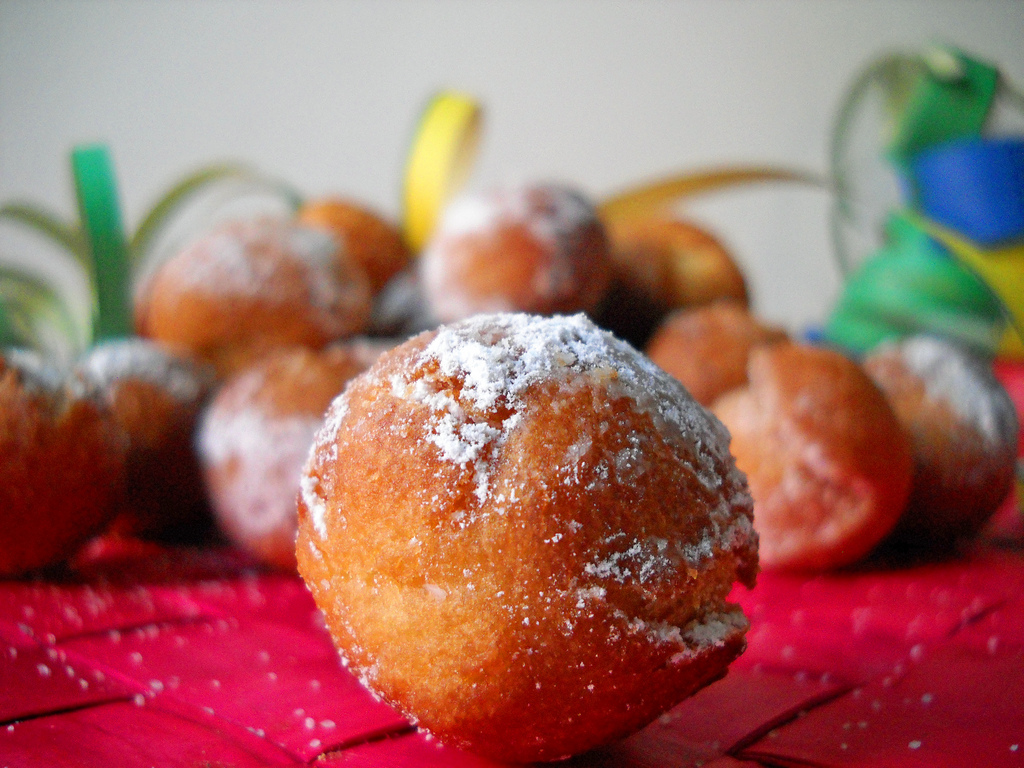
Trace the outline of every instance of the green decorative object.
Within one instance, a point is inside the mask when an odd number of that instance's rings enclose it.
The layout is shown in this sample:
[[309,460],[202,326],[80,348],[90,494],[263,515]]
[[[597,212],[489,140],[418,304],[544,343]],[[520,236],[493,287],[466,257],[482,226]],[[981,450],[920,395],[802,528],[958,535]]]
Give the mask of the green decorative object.
[[112,338],[130,336],[132,332],[131,278],[128,243],[123,230],[118,193],[113,166],[109,151],[104,145],[95,145],[74,148],[71,159],[80,216],[91,257],[94,298],[93,338],[97,341]]
[[999,86],[999,73],[995,67],[973,58],[954,48],[945,46],[930,46],[921,56],[924,66],[919,69],[919,74],[899,117],[893,138],[886,150],[887,155],[899,168],[906,168],[913,156],[923,149],[946,141],[980,134]]
[[880,342],[915,333],[936,333],[949,337],[990,356],[997,349],[1005,324],[1005,316],[1000,302],[987,285],[972,272],[950,256],[944,248],[904,216],[893,214],[887,227],[888,243],[849,276],[826,326],[825,335],[828,340],[859,353],[866,352]]

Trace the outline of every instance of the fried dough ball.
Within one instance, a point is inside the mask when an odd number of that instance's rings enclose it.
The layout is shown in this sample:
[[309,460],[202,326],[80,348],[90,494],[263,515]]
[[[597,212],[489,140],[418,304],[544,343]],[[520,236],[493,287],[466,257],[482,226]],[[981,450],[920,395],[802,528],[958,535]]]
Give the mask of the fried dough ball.
[[743,304],[728,299],[707,305],[674,311],[661,323],[647,345],[646,352],[654,362],[683,383],[696,400],[709,407],[723,394],[746,383],[748,358],[752,350],[760,346],[785,342],[789,337],[784,330],[761,323]]
[[136,323],[141,335],[156,339],[174,350],[212,364],[222,377],[241,369],[273,349],[299,345],[317,349],[331,342],[363,331],[370,318],[370,293],[368,279],[362,269],[341,253],[337,240],[323,231],[272,218],[225,222],[161,265],[152,276],[136,306]]
[[912,550],[945,549],[977,533],[1008,495],[1013,486],[1019,427],[1015,407],[1006,391],[986,364],[952,343],[932,337],[918,336],[876,347],[864,360],[864,368],[885,393],[911,439],[914,462],[914,478],[909,504],[892,535],[891,544]]
[[755,349],[750,355],[748,384],[721,397],[712,408],[731,433],[737,465],[746,474],[754,500],[754,520],[760,539],[761,564],[767,569],[822,570],[851,564],[864,556],[890,532],[905,507],[910,487],[911,457],[909,441],[887,401],[859,365],[836,351],[799,344],[779,344]]
[[758,566],[750,497],[729,453],[726,430],[672,379],[632,348],[581,316],[552,318],[509,314],[481,316],[422,334],[385,354],[332,404],[306,465],[299,504],[298,567],[322,611],[344,661],[366,685],[443,742],[506,761],[561,759],[629,734],[722,674],[743,648],[747,621],[727,597],[735,581],[751,586]]
[[676,309],[699,306],[722,300],[730,300],[747,307],[750,301],[746,278],[729,251],[713,234],[694,224],[670,218],[652,217],[606,221],[612,267],[612,288],[602,314],[602,322],[614,332],[642,347],[666,313]]
[[133,338],[105,342],[91,349],[77,365],[76,372],[96,388],[105,402],[115,423],[125,433],[127,440],[125,481],[111,528],[113,533],[174,541],[200,541],[212,531],[211,520],[194,447],[196,424],[213,382],[212,372],[147,340]]
[[0,577],[13,577],[66,561],[85,542],[104,528],[111,518],[124,470],[125,438],[107,414],[97,396],[75,381],[68,382],[34,356],[14,351],[0,355],[0,528]]
[[372,293],[376,294],[396,275],[410,264],[410,253],[398,228],[375,212],[352,201],[333,198],[325,198],[307,202],[301,206],[295,219],[301,224],[325,229],[338,239],[344,250],[366,273],[369,279]]
[[302,467],[327,408],[349,379],[369,366],[375,356],[372,347],[354,344],[328,347],[318,351],[301,348],[279,350],[229,379],[214,397],[202,419],[198,437],[199,452],[217,523],[228,540],[266,564],[285,570],[295,570],[296,499]]
[[606,235],[593,205],[575,190],[555,185],[540,185],[467,195],[449,204],[435,234],[418,262],[424,293],[435,319],[444,323],[483,313],[517,311],[541,314],[595,311],[606,293],[610,272]]

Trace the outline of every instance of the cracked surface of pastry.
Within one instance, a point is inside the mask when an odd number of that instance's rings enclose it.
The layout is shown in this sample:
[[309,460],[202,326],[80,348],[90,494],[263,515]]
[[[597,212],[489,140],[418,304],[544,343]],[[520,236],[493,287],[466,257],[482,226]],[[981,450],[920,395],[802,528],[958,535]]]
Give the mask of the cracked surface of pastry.
[[884,396],[858,364],[837,351],[803,344],[789,343],[757,348],[750,354],[748,384],[719,397],[712,408],[732,434],[732,448],[739,468],[746,473],[754,500],[754,522],[760,538],[761,562],[766,569],[821,570],[852,564],[864,556],[890,532],[906,505],[910,487],[911,457],[909,440]]

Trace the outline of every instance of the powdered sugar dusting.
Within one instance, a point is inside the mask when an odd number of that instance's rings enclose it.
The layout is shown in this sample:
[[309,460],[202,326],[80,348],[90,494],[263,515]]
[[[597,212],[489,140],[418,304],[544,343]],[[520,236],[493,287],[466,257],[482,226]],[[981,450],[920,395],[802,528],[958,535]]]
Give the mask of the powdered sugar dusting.
[[[265,292],[267,285],[272,283],[277,267],[277,258],[252,258],[255,253],[274,252],[302,260],[310,270],[312,276],[326,277],[338,248],[336,241],[327,233],[315,228],[294,226],[287,222],[271,218],[227,222],[190,246],[185,252],[189,269],[185,275],[195,287],[253,296]],[[321,288],[319,292],[324,302],[329,301]],[[316,280],[310,279],[311,287]]]
[[560,249],[567,249],[570,245],[573,237],[583,228],[597,221],[596,213],[591,203],[575,190],[554,186],[546,186],[535,190],[533,205],[542,207],[545,215],[532,217],[529,221],[532,233],[540,239],[554,244]]
[[210,290],[225,291],[250,295],[256,294],[268,280],[274,265],[270,262],[255,262],[248,257],[248,241],[255,238],[251,229],[238,222],[231,222],[192,244],[179,257],[187,262],[188,269],[182,273],[189,281],[189,285]]
[[[498,447],[522,415],[522,395],[530,388],[546,380],[582,375],[607,387],[612,397],[626,396],[650,416],[669,442],[683,441],[699,447],[696,475],[709,489],[716,490],[723,484],[716,468],[726,457],[728,436],[721,424],[686,394],[681,385],[624,342],[597,327],[583,314],[545,318],[523,314],[479,316],[443,328],[421,354],[420,367],[436,361],[441,375],[461,380],[460,406],[425,390],[422,381],[403,390],[406,396],[431,406],[435,410],[434,431],[430,439],[443,448],[444,456],[460,463],[475,462],[484,474],[488,446]],[[479,429],[473,423],[492,423],[499,406],[509,412],[498,428]]]
[[203,464],[209,468],[232,464],[238,467],[229,484],[221,485],[215,500],[222,513],[228,516],[237,527],[255,536],[279,529],[295,516],[295,497],[299,489],[300,474],[314,436],[321,423],[321,418],[307,415],[270,416],[257,407],[248,407],[238,410],[209,412],[200,429],[199,449]]
[[312,470],[317,458],[318,447],[326,446],[328,451],[327,460],[332,462],[337,456],[337,447],[336,443],[342,423],[349,410],[346,390],[336,397],[328,409],[325,418],[313,437],[300,478],[299,491],[314,528],[321,538],[327,538],[327,491],[321,487],[320,482]]
[[[684,664],[713,647],[720,647],[730,640],[742,635],[749,629],[749,622],[740,607],[732,605],[719,610],[711,610],[681,627],[662,621],[648,621],[629,615],[615,607],[610,612],[625,626],[627,633],[644,636],[654,645],[675,645],[681,649],[672,655],[669,660],[670,665]],[[583,608],[589,601],[604,600],[604,590],[579,590],[577,608]]]
[[649,538],[644,540],[635,540],[626,548],[613,552],[600,561],[586,564],[585,572],[600,579],[611,579],[621,583],[631,580],[644,584],[675,570],[675,563],[669,551],[669,541],[661,538]]
[[17,371],[22,385],[29,390],[53,395],[61,393],[65,385],[65,380],[60,370],[49,362],[39,353],[33,350],[18,348],[14,348],[3,351],[5,360],[9,367]]
[[[335,239],[328,233],[317,228],[297,225],[289,221],[272,218],[259,218],[252,220],[227,222],[192,244],[163,267],[174,271],[176,282],[188,290],[246,297],[257,297],[262,301],[287,303],[300,300],[319,313],[325,326],[338,335],[352,331],[352,308],[369,304],[369,283],[364,273],[344,258]],[[296,273],[299,279],[283,279],[286,268]],[[297,288],[304,293],[301,297],[296,295]]]
[[439,238],[455,238],[470,234],[486,233],[500,226],[525,224],[536,238],[558,248],[564,247],[565,241],[582,227],[597,220],[594,208],[583,196],[568,188],[555,185],[536,186],[492,190],[486,193],[468,194],[455,199],[445,210],[437,233]]
[[680,639],[686,646],[685,650],[675,654],[670,658],[670,664],[678,664],[685,663],[695,655],[714,647],[720,647],[734,637],[744,633],[749,629],[749,622],[739,608],[728,611],[710,613],[699,620],[693,621],[680,632]]
[[[571,386],[593,385],[605,391],[609,399],[629,399],[638,413],[647,414],[667,445],[674,446],[695,477],[715,499],[728,487],[728,496],[710,509],[706,540],[689,543],[668,556],[649,541],[641,544],[642,552],[629,567],[631,574],[646,576],[679,555],[695,566],[708,559],[724,541],[732,545],[754,537],[749,521],[732,510],[752,506],[746,484],[728,452],[729,435],[718,420],[688,395],[682,385],[626,343],[597,326],[584,315],[544,317],[525,314],[479,315],[441,328],[417,355],[382,382],[393,397],[426,406],[428,416],[423,440],[436,448],[441,458],[471,472],[474,494],[479,504],[492,503],[498,512],[506,500],[495,495],[493,475],[503,446],[527,414],[525,394],[536,385],[553,382]],[[322,479],[311,477],[316,461],[329,464],[336,456],[338,433],[348,409],[346,392],[336,398],[316,439],[304,473],[303,498],[317,532],[325,537],[328,489],[321,488]],[[617,477],[640,476],[646,469],[642,457],[628,448],[614,457]],[[591,448],[591,441],[583,436],[567,450],[566,461],[579,463]],[[593,563],[594,576],[613,576],[627,561],[610,564]],[[471,524],[472,510],[459,524]]]
[[336,270],[338,262],[338,246],[336,241],[325,232],[312,227],[292,226],[287,231],[287,251],[301,256],[307,268],[307,283],[310,299],[314,305],[329,311],[339,304],[347,304],[351,300],[343,297],[339,302],[339,295],[356,290],[351,280],[339,280]]
[[961,419],[972,426],[992,444],[1001,446],[1016,445],[1018,427],[1015,408],[1006,391],[983,362],[958,346],[938,338],[923,335],[911,337],[894,343],[895,349],[911,371],[921,378],[931,399],[947,403]]
[[327,538],[326,519],[327,509],[325,499],[321,493],[315,477],[304,473],[300,479],[300,493],[315,530],[322,539]]
[[457,198],[450,203],[445,210],[438,229],[438,235],[446,237],[458,237],[468,234],[487,231],[496,225],[500,218],[501,208],[497,199],[492,196],[467,194]]
[[155,343],[139,338],[129,338],[105,342],[94,347],[79,363],[79,370],[98,386],[106,388],[119,381],[127,379],[136,379],[159,387],[179,402],[188,403],[196,402],[207,389],[211,380],[211,375],[194,364],[171,353]]
[[59,367],[50,360],[34,350],[19,348],[3,350],[2,356],[7,368],[16,373],[19,384],[26,393],[36,396],[40,396],[58,411],[77,401],[99,404],[104,402],[105,394],[100,384],[88,377],[79,375],[69,375],[65,369]]
[[[437,231],[419,261],[419,272],[431,312],[444,322],[477,314],[534,310],[546,314],[559,309],[587,308],[597,296],[590,296],[600,279],[602,263],[588,243],[601,228],[594,205],[572,188],[549,184],[499,189],[463,196],[448,206]],[[523,272],[509,284],[494,284],[503,268],[492,267],[494,258],[509,259]],[[502,250],[508,244],[511,252]]]
[[[737,506],[750,508],[751,500],[729,454],[726,428],[687,394],[681,385],[629,345],[601,329],[584,315],[545,317],[522,314],[476,316],[441,328],[410,365],[391,376],[389,383],[392,396],[421,404],[429,410],[425,440],[436,447],[442,458],[472,472],[474,492],[479,504],[492,503],[499,512],[505,499],[495,497],[493,474],[503,446],[526,415],[525,393],[541,383],[558,382],[571,387],[591,385],[602,388],[610,399],[628,398],[639,413],[648,414],[665,443],[678,447],[678,454],[713,499],[729,486],[731,495],[710,509],[706,539],[667,549],[667,542],[645,541],[625,546],[611,561],[590,563],[588,574],[595,578],[647,580],[674,567],[679,556],[696,566],[708,559],[725,540],[732,545],[755,536],[747,519],[731,512]],[[646,455],[637,441],[609,458],[605,469],[627,484],[647,471]],[[591,448],[590,439],[582,437],[567,450],[568,479]],[[459,524],[470,524],[474,518],[471,511]]]

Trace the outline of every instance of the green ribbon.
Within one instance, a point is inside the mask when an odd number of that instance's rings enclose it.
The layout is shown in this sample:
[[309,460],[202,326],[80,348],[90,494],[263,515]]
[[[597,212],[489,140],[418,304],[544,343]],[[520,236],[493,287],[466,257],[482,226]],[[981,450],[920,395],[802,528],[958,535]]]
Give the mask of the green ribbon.
[[129,248],[123,228],[113,165],[109,151],[105,145],[77,146],[72,152],[71,161],[79,209],[84,233],[92,256],[95,297],[94,314],[94,340],[131,336],[133,331]]
[[89,288],[90,317],[76,318],[56,285],[13,264],[13,260],[0,257],[0,346],[28,346],[59,357],[78,354],[99,339],[129,336],[132,332],[132,283],[142,269],[154,266],[154,247],[163,233],[172,226],[183,210],[218,185],[234,185],[225,200],[256,192],[277,196],[293,213],[301,203],[301,195],[292,187],[239,164],[226,163],[200,168],[176,182],[150,209],[130,240],[123,226],[117,186],[110,151],[103,144],[74,147],[70,157],[81,223],[69,222],[37,205],[19,202],[0,204],[0,223],[10,223],[45,240],[84,271]]
[[0,348],[22,347],[45,351],[57,360],[65,362],[73,358],[80,350],[83,330],[60,295],[43,278],[13,267],[7,267],[0,263]]
[[953,139],[979,135],[986,121],[1000,81],[998,70],[992,65],[973,58],[953,47],[932,45],[922,53],[923,66],[898,120],[895,133],[886,150],[887,155],[898,168],[905,169],[916,154],[924,149]]
[[279,197],[293,214],[302,205],[302,196],[297,190],[285,183],[265,176],[243,164],[231,163],[222,163],[201,168],[185,176],[168,189],[152,207],[139,224],[129,242],[132,275],[154,265],[149,263],[153,256],[152,250],[161,235],[174,221],[176,216],[197,198],[219,184],[235,184],[238,188],[237,194],[263,192]]
[[830,341],[859,353],[866,352],[879,343],[909,334],[934,333],[948,337],[986,354],[992,354],[997,348],[1005,322],[1002,305],[989,287],[971,271],[949,255],[948,251],[903,215],[893,214],[887,225],[887,244],[849,275],[826,326],[825,335]]

